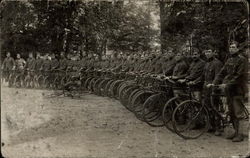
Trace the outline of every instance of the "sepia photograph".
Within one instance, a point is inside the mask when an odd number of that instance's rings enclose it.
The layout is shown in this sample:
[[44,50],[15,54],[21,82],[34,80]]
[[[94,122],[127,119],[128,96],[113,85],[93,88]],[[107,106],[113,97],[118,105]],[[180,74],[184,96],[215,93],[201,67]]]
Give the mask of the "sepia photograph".
[[249,3],[245,0],[1,0],[0,5],[0,27],[1,127],[1,156],[7,158],[181,158],[185,157],[190,158],[243,158],[250,157],[250,126],[249,115],[250,107],[248,101],[250,82],[248,66],[250,62],[249,49],[250,44],[249,35]]

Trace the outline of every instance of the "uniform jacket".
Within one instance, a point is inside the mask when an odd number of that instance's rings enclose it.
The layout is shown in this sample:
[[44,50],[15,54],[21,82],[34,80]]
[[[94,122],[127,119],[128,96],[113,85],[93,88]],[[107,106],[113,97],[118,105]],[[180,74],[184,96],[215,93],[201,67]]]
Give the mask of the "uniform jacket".
[[27,59],[26,68],[27,68],[31,70],[35,70],[36,62],[37,61],[33,58],[29,58]]
[[211,58],[213,59],[208,60],[206,63],[204,71],[204,83],[205,85],[210,84],[212,83],[216,76],[220,71],[223,65],[221,61],[216,58]]
[[195,83],[193,84],[200,83],[203,81],[203,75],[205,64],[205,62],[201,59],[197,59],[199,60],[193,60],[190,66],[188,71],[187,72],[186,80],[188,81],[192,81]]
[[12,70],[15,64],[15,62],[13,58],[11,57],[6,57],[3,62],[3,66],[2,64],[4,70]]
[[238,54],[234,54],[236,55],[233,55],[228,59],[223,67],[216,77],[213,83],[216,84],[223,83],[229,85],[230,85],[234,88],[230,89],[235,92],[234,93],[235,95],[242,94],[246,93],[247,89],[247,82],[248,66],[247,59],[244,57],[238,55]]
[[189,67],[185,60],[180,60],[182,61],[178,61],[175,66],[173,70],[173,72],[172,76],[175,76],[177,80],[178,79],[182,79],[185,78],[187,74],[185,73],[188,71]]
[[174,58],[169,58],[171,59],[165,59],[165,60],[162,65],[163,73],[167,76],[168,76],[172,75],[174,67],[175,67],[176,62]]

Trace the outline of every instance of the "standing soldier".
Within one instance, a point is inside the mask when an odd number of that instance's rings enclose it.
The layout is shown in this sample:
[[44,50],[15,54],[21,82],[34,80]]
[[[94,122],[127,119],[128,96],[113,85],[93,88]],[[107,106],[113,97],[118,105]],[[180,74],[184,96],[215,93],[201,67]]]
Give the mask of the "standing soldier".
[[43,63],[43,59],[41,58],[40,53],[37,53],[36,56],[35,69],[36,72],[40,71],[42,67]]
[[164,75],[168,76],[172,75],[174,67],[175,67],[176,61],[175,62],[175,57],[174,57],[175,55],[172,49],[170,49],[165,56],[166,57],[164,61],[163,62],[162,67]]
[[166,77],[176,81],[177,80],[182,79],[186,77],[186,72],[187,72],[189,68],[184,56],[183,56],[182,52],[178,52],[175,57],[175,61],[176,63],[173,69],[173,72],[171,76],[168,76]]
[[[211,87],[208,87],[208,85],[212,83],[214,81],[216,74],[218,74],[221,69],[223,65],[221,61],[216,58],[217,55],[216,50],[215,52],[211,46],[210,47],[210,48],[205,51],[205,55],[207,59],[204,71],[204,84],[203,88],[204,100],[203,100],[205,105],[206,103],[208,106],[212,106],[211,101],[211,97],[212,91]],[[211,118],[211,120],[212,130],[216,130],[215,131],[214,135],[219,136],[221,135],[220,128],[220,123],[217,117],[213,115],[209,117]],[[219,110],[219,98],[213,98],[213,105],[216,105],[216,107],[211,107]]]
[[243,57],[239,55],[238,42],[234,42],[230,44],[229,48],[230,58],[228,59],[223,67],[219,73],[216,77],[213,83],[216,85],[221,84],[220,87],[225,90],[227,101],[228,106],[229,114],[231,118],[235,132],[227,137],[228,139],[232,139],[233,142],[238,142],[243,141],[244,137],[243,136],[243,119],[245,118],[244,105],[243,100],[247,84],[246,85],[247,77],[247,60]]
[[51,69],[54,70],[58,68],[59,66],[59,62],[57,58],[56,58],[54,53],[52,53],[51,56]]
[[49,59],[49,55],[47,54],[44,56],[45,58],[43,62],[42,69],[40,70],[43,70],[47,75],[48,73],[51,69],[51,61]]
[[193,53],[192,58],[192,62],[189,68],[189,69],[186,74],[188,75],[184,78],[186,79],[178,80],[182,83],[184,82],[188,84],[186,85],[192,85],[192,88],[193,86],[195,92],[194,93],[197,99],[200,100],[201,100],[201,92],[203,84],[203,75],[205,64],[205,62],[200,58],[200,54],[198,49],[197,48],[194,48],[192,49]]
[[9,74],[10,76],[10,71],[14,68],[15,64],[15,62],[13,58],[11,56],[10,52],[7,52],[6,57],[3,62],[2,67],[3,73],[3,77],[4,77],[6,82],[8,82]]
[[60,55],[59,66],[59,70],[64,70],[64,72],[67,68],[67,58],[66,60],[64,52],[61,52]]
[[27,70],[34,71],[35,70],[36,62],[34,56],[33,58],[33,53],[29,53],[29,58],[27,59],[26,68]]
[[17,54],[17,58],[15,62],[15,69],[19,72],[23,72],[24,68],[25,68],[26,62],[23,58],[22,59],[20,54]]

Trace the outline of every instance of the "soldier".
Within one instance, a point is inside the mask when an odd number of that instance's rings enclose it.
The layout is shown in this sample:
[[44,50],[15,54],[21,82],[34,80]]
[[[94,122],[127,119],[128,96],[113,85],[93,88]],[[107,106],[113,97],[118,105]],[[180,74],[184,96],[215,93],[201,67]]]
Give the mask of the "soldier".
[[67,68],[67,59],[65,57],[64,52],[61,52],[60,55],[59,66],[59,70],[66,70]]
[[10,76],[10,71],[14,68],[15,64],[15,62],[13,58],[11,56],[10,52],[7,52],[6,57],[4,60],[2,65],[3,75],[7,83],[8,82],[9,74]]
[[59,67],[59,63],[58,58],[57,60],[54,53],[52,53],[51,56],[51,69],[54,70],[58,68]]
[[23,72],[24,68],[25,68],[26,62],[23,58],[22,59],[20,54],[17,54],[17,58],[15,62],[15,69],[19,71],[19,72]]
[[100,66],[102,67],[100,68],[105,70],[109,68],[109,64],[110,64],[108,59],[106,55],[102,55],[102,58]]
[[175,63],[176,61],[174,68],[173,67],[173,72],[171,76],[166,76],[173,80],[177,80],[182,79],[186,77],[186,72],[187,72],[189,68],[184,56],[183,56],[182,52],[178,52],[175,57]]
[[81,54],[81,59],[79,61],[80,64],[79,65],[81,70],[85,70],[86,69],[87,55],[87,54],[84,50]]
[[36,62],[33,56],[33,53],[29,53],[29,58],[27,60],[26,69],[29,70],[34,71],[35,69]]
[[122,66],[122,58],[120,53],[116,54],[114,54],[112,60],[111,66],[111,70],[117,72],[121,70]]
[[195,92],[194,93],[197,99],[201,100],[201,92],[203,84],[203,75],[205,64],[205,62],[200,58],[200,54],[198,49],[196,48],[194,48],[192,49],[193,53],[192,58],[192,62],[189,68],[189,69],[186,74],[187,76],[183,79],[179,80],[180,83],[187,83],[187,85],[191,85],[194,89]]
[[45,72],[47,72],[51,70],[51,61],[49,60],[49,56],[47,53],[44,57],[43,65],[42,66],[41,70]]
[[175,67],[176,62],[174,57],[175,55],[172,49],[170,49],[167,54],[166,53],[165,60],[163,62],[162,67],[164,75],[168,76],[172,75],[174,67]]
[[[221,69],[223,65],[221,61],[216,58],[217,55],[216,50],[215,52],[211,46],[205,51],[205,55],[207,59],[204,71],[204,84],[203,88],[204,100],[203,100],[205,105],[206,103],[208,106],[212,106],[211,103],[211,95],[212,91],[211,87],[208,87],[208,85],[212,83],[215,78],[216,74],[218,74]],[[217,136],[219,136],[221,135],[220,128],[220,123],[217,117],[214,116],[216,115],[214,115],[210,116],[211,119],[212,131],[215,130],[215,133],[213,133]],[[216,105],[215,109],[219,110],[219,106],[218,108],[219,102],[219,98],[213,98],[213,105]]]
[[35,68],[36,73],[37,72],[40,71],[41,68],[43,64],[43,60],[40,55],[41,54],[37,52],[36,55]]
[[225,90],[227,101],[228,106],[229,114],[231,118],[235,132],[227,137],[228,139],[232,139],[233,142],[238,142],[243,141],[244,137],[243,136],[243,119],[245,118],[244,107],[245,109],[243,100],[245,92],[244,91],[246,88],[247,84],[247,60],[243,57],[239,55],[238,43],[236,42],[232,42],[229,47],[230,58],[228,58],[225,64],[219,73],[216,77],[213,83],[214,84],[216,85],[221,84],[220,87]]

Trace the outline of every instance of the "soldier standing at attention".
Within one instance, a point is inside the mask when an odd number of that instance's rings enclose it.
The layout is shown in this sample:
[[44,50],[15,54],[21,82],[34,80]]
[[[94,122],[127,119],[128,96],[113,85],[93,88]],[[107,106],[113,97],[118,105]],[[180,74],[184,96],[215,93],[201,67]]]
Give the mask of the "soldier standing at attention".
[[11,56],[10,52],[7,52],[6,57],[3,62],[2,67],[4,77],[6,80],[6,82],[8,82],[9,74],[10,76],[10,71],[14,68],[15,64],[15,62],[13,58]]
[[167,59],[163,61],[162,67],[164,75],[168,76],[172,75],[173,71],[174,68],[176,63],[175,59],[174,55],[175,57],[175,55],[172,49],[171,49],[167,52],[166,56],[167,54]]
[[200,54],[198,49],[197,48],[193,48],[192,51],[193,51],[192,58],[192,62],[189,68],[189,69],[186,74],[188,75],[183,79],[179,80],[179,82],[184,83],[184,82],[188,84],[186,85],[191,85],[194,89],[194,93],[197,99],[200,100],[201,100],[201,95],[203,83],[203,75],[204,71],[205,63],[200,57]]
[[243,136],[243,119],[245,118],[244,105],[244,104],[243,100],[247,84],[247,71],[248,73],[247,66],[247,59],[239,55],[238,43],[236,42],[232,42],[229,47],[230,58],[228,58],[225,64],[219,73],[216,77],[213,83],[214,84],[216,85],[221,84],[220,87],[225,90],[227,101],[228,106],[229,114],[231,118],[235,132],[231,135],[228,136],[227,139],[232,139],[233,142],[239,142],[243,141],[244,137]]
[[[211,104],[211,100],[212,88],[207,86],[210,84],[214,81],[215,77],[219,72],[221,69],[223,65],[221,61],[216,58],[217,54],[215,50],[210,46],[209,47],[206,51],[205,49],[205,55],[207,59],[204,71],[204,84],[203,88],[204,100],[203,100],[205,105],[206,103],[208,106],[212,106]],[[211,130],[216,132],[214,134],[217,136],[221,136],[220,127],[221,129],[219,119],[214,116],[216,115],[212,115],[211,117],[210,115],[211,121],[211,126],[212,124]],[[213,98],[213,105],[217,106],[212,108],[219,110],[219,106],[218,108],[219,102],[219,98]]]

